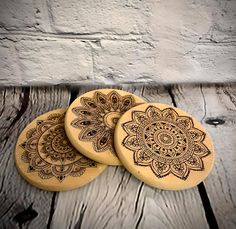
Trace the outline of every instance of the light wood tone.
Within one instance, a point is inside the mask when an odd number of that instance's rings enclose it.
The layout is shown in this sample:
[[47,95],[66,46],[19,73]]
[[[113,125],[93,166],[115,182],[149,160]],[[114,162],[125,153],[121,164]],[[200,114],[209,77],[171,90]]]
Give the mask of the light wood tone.
[[[193,117],[188,114],[182,110],[165,104],[159,103],[146,103],[133,108],[126,112],[119,120],[116,127],[115,132],[115,137],[114,141],[116,150],[120,159],[122,163],[133,175],[147,184],[154,187],[166,190],[179,190],[191,188],[197,185],[205,179],[208,175],[212,169],[214,158],[214,151],[212,141],[210,137],[201,124]],[[189,130],[194,130],[193,127],[205,133],[205,137],[203,142],[209,151],[209,155],[205,157],[196,157],[202,160],[204,170],[198,171],[191,169],[188,170],[188,165],[184,164],[189,172],[187,179],[181,179],[177,177],[172,173],[171,173],[166,176],[161,178],[157,178],[157,177],[149,165],[147,164],[144,166],[137,166],[134,162],[134,158],[135,152],[129,149],[122,144],[126,137],[130,136],[123,127],[125,123],[133,121],[137,124],[132,117],[132,113],[137,111],[142,112],[147,114],[147,108],[152,108],[150,107],[156,108],[161,111],[165,109],[175,109],[176,115],[182,116],[186,116],[191,118],[192,122],[191,126]],[[139,126],[143,124],[139,122]],[[139,149],[139,146],[135,149]],[[204,136],[203,134],[199,136]]]
[[[71,109],[78,107],[84,107],[81,101],[81,97],[85,97],[88,98],[93,99],[97,92],[107,96],[115,90],[111,89],[103,89],[99,90],[96,90],[90,91],[77,98],[69,107],[66,113],[65,122],[65,129],[68,137],[75,148],[86,156],[98,162],[109,165],[121,165],[120,161],[115,154],[115,148],[113,152],[110,147],[104,151],[97,152],[92,141],[85,141],[80,139],[79,136],[83,129],[74,127],[71,123],[79,117]],[[116,126],[114,124],[112,121],[113,118],[119,118],[122,114],[113,109],[113,113],[107,113],[108,115],[106,119],[106,114],[102,120],[98,120],[107,126],[112,129]],[[116,93],[121,97],[127,96],[131,94],[121,90],[116,90]],[[144,102],[142,99],[134,95],[133,99],[135,103],[139,104]],[[89,107],[88,110],[90,113],[96,112],[97,109],[93,109]],[[108,144],[111,145],[113,144]]]
[[[39,176],[39,170],[36,169],[35,171],[29,172],[29,163],[27,163],[22,160],[22,156],[25,151],[21,146],[27,139],[27,135],[28,131],[32,130],[32,129],[37,127],[37,121],[43,121],[48,120],[49,115],[61,115],[59,116],[65,115],[66,109],[62,108],[63,109],[58,109],[50,111],[39,116],[30,123],[25,128],[21,133],[18,138],[15,149],[15,154],[16,166],[19,172],[28,182],[37,187],[44,190],[49,191],[65,191],[74,189],[85,185],[90,182],[106,169],[107,166],[102,164],[96,163],[90,159],[90,164],[93,163],[97,166],[95,167],[89,166],[87,165],[85,172],[80,176],[74,176],[68,175],[60,182],[55,175],[48,179],[44,179]],[[72,161],[65,160],[65,169],[67,164],[74,164],[77,160],[81,159],[82,155],[77,154],[74,160]],[[49,156],[46,161],[53,165],[62,165],[57,162],[52,161]],[[64,122],[58,121],[57,120],[56,124],[58,128],[58,124],[63,125],[64,130]],[[77,151],[71,145],[67,143],[71,150]],[[39,134],[37,139],[41,138],[41,141],[43,135]],[[73,169],[76,168],[82,168],[78,166],[76,167],[72,167]],[[63,140],[69,141],[67,138],[63,138]],[[52,172],[52,167],[51,165],[50,169]],[[38,158],[42,157],[41,154]],[[52,130],[51,128],[46,130]],[[33,155],[38,155],[37,153]],[[48,134],[48,132],[45,133]]]
[[[208,228],[208,224],[206,220],[204,211],[197,187],[186,191],[164,191],[147,186],[135,178],[122,167],[110,167],[107,170],[91,183],[79,189],[67,192],[60,193],[58,196],[54,214],[52,220],[52,228],[85,228],[112,228],[116,229],[125,228],[181,228]],[[147,87],[124,86],[121,88],[144,98],[146,101],[157,101],[171,104],[171,99],[165,88]],[[94,88],[95,87],[84,87],[79,90],[79,95]]]

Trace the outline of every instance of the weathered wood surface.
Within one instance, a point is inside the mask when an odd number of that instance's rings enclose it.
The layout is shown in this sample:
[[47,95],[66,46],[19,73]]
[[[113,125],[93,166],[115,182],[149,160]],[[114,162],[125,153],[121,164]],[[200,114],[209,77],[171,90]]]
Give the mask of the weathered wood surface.
[[[236,172],[234,164],[236,160],[236,144],[234,139],[236,135],[235,117],[236,105],[236,85],[216,86],[198,86],[186,85],[173,87],[137,86],[129,86],[117,87],[131,92],[140,96],[151,102],[155,101],[174,105],[184,109],[199,119],[211,134],[215,143],[216,153],[216,162],[212,174],[199,186],[189,190],[173,192],[154,189],[137,180],[122,167],[110,167],[101,175],[91,183],[79,189],[67,192],[52,193],[39,190],[26,183],[18,174],[14,166],[13,153],[17,137],[26,124],[40,114],[58,107],[65,107],[80,94],[95,88],[96,87],[82,87],[70,89],[66,88],[38,88],[24,89],[18,88],[0,89],[0,185],[0,228],[76,228],[189,228],[217,228],[217,222],[220,228],[236,228],[236,211],[235,207],[236,181]],[[33,210],[25,210],[33,203]],[[22,220],[32,218],[31,220]]]
[[216,156],[215,165],[211,174],[204,182],[206,189],[208,195],[219,226],[221,228],[236,228],[236,165],[235,167],[236,159],[236,85],[229,85],[219,86],[214,87],[210,86],[202,87],[182,86],[176,87],[173,91],[173,93],[177,106],[187,111],[198,118],[207,129],[211,135],[215,144]]
[[[145,185],[133,177],[123,167],[109,167],[104,173],[93,182],[82,188],[69,192],[59,193],[52,221],[52,228],[99,228],[153,228],[157,227],[164,228],[196,228],[197,225],[202,228],[209,228],[204,214],[204,210],[201,201],[197,188],[186,191],[178,192],[171,192],[158,190]],[[171,99],[167,91],[162,88],[159,89],[151,87],[125,87],[121,88],[143,97],[149,101],[153,101],[157,100],[166,103],[171,103]],[[95,88],[88,87],[84,87],[74,95],[77,96]]]
[[[56,108],[63,107],[67,107],[70,98],[70,94],[66,89],[60,88],[53,88],[33,89],[25,88],[23,89],[17,88],[15,89],[1,89],[0,102],[0,174],[0,228],[7,228],[12,229],[17,228],[21,228],[21,224],[24,222],[24,218],[30,218],[35,217],[31,222],[29,221],[22,225],[25,228],[46,228],[50,220],[50,212],[53,193],[42,191],[30,185],[21,178],[16,169],[14,163],[14,154],[15,144],[19,134],[29,122],[39,115]],[[16,217],[18,213],[24,212],[33,203],[33,209],[37,212],[35,216],[34,211],[27,211],[19,217]]]

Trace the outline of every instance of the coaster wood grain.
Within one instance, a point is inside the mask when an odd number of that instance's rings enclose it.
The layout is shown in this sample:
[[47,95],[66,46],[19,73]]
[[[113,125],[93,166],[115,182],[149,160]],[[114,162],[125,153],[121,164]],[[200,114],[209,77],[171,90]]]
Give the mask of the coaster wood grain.
[[144,100],[135,95],[132,94],[125,91],[112,89],[101,89],[88,92],[78,97],[70,106],[67,111],[65,121],[65,128],[67,135],[74,147],[86,156],[98,162],[110,165],[121,165],[113,146],[113,139],[114,129],[117,122],[122,114],[131,108],[145,102]]
[[136,177],[148,185],[162,189],[173,190],[178,190],[190,188],[202,182],[208,175],[213,167],[214,155],[214,150],[212,141],[209,135],[199,122],[184,111],[165,104],[153,103],[147,103],[135,107],[127,111],[119,120],[116,126],[114,138],[116,151],[121,161],[126,168],[130,172]]
[[64,191],[73,189],[79,187],[88,183],[98,176],[107,166],[102,164],[97,163],[81,154],[71,145],[65,133],[64,124],[64,120],[66,109],[59,109],[44,114],[38,117],[34,120],[23,130],[18,139],[15,150],[15,155],[16,165],[21,175],[30,183],[38,188],[50,191]]

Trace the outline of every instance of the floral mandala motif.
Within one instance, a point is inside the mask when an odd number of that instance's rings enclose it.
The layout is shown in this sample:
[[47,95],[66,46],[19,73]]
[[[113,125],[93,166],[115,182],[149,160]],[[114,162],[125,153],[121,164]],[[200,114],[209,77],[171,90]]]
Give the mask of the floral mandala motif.
[[179,116],[177,112],[172,108],[168,108],[161,110],[154,106],[150,106],[144,111],[132,111],[132,120],[123,124],[124,131],[128,134],[122,143],[124,147],[134,152],[133,156],[135,164],[142,166],[150,166],[154,174],[159,178],[172,174],[181,179],[186,180],[191,170],[200,171],[204,171],[204,165],[202,159],[211,153],[203,142],[205,138],[205,133],[202,131],[194,127],[193,121],[190,117],[184,116]]
[[79,135],[79,140],[84,141],[92,142],[94,150],[97,152],[102,152],[108,150],[115,154],[113,143],[113,135],[115,126],[121,115],[128,110],[134,106],[138,105],[132,95],[128,95],[122,96],[118,93],[116,91],[112,91],[109,93],[107,95],[97,91],[92,98],[86,97],[82,97],[80,101],[81,101],[82,106],[74,107],[71,111],[78,117],[72,121],[71,125],[76,128],[81,128],[82,130]]
[[38,175],[43,179],[48,179],[54,176],[61,182],[69,175],[74,177],[83,175],[87,167],[96,167],[95,162],[79,154],[77,150],[71,145],[65,133],[64,126],[64,121],[65,113],[61,114],[55,114],[49,115],[47,119],[38,121],[36,127],[29,130],[26,134],[26,141],[20,145],[24,150],[21,158],[24,162],[29,164],[28,168],[28,172],[38,172]]

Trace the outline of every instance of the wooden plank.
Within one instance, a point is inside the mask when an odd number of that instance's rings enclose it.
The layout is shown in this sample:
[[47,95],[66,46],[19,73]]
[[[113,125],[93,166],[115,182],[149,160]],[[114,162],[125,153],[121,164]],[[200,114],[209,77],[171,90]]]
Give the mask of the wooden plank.
[[186,110],[191,114],[199,119],[209,132],[211,135],[215,144],[216,158],[214,168],[211,174],[204,182],[211,205],[216,217],[220,229],[221,228],[236,228],[236,169],[235,165],[236,159],[236,155],[235,151],[236,147],[236,143],[235,139],[236,133],[236,84],[230,84],[232,85],[216,86],[197,86],[193,87],[188,85],[176,87],[173,92],[177,105]]
[[[14,164],[14,152],[15,144],[19,134],[29,122],[41,114],[59,107],[66,107],[70,98],[70,92],[64,88],[27,88],[23,89],[17,88],[0,89],[0,102],[1,106],[0,110],[0,137],[1,141],[0,150],[0,203],[0,216],[1,228],[22,228],[23,225],[26,228],[46,228],[49,218],[53,193],[39,190],[26,182],[18,173]],[[30,207],[32,203],[32,210]]]
[[[91,183],[79,189],[68,192],[59,193],[55,207],[55,211],[52,220],[52,228],[107,228],[200,228],[208,228],[208,224],[205,217],[205,213],[202,204],[197,187],[189,190],[173,192],[174,191],[164,191],[152,188],[144,184],[135,178],[122,167],[114,167],[110,166],[106,171]],[[123,89],[131,92],[143,97],[148,101],[152,102],[156,101],[171,104],[172,100],[167,90],[162,87],[157,88],[145,86],[146,87],[123,86]],[[91,87],[84,87],[79,90],[79,94],[92,89]]]

